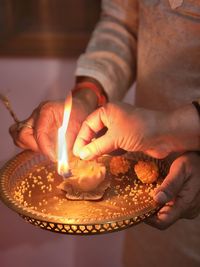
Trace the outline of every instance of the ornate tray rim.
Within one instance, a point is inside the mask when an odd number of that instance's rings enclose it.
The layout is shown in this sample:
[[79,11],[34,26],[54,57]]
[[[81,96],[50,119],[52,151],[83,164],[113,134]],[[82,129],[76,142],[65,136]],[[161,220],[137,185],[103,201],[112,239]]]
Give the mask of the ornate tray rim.
[[[9,160],[4,165],[0,170],[0,178],[1,176],[0,185],[0,198],[5,205],[12,210],[16,212],[24,219],[30,223],[41,228],[55,232],[59,233],[84,235],[87,234],[98,234],[110,232],[119,231],[127,228],[139,223],[143,221],[161,208],[153,201],[149,204],[147,208],[144,207],[143,214],[136,213],[133,217],[129,215],[121,217],[117,220],[99,220],[96,224],[89,222],[81,223],[76,223],[77,219],[67,218],[66,223],[63,219],[64,217],[52,215],[48,215],[48,217],[40,212],[32,210],[28,211],[26,207],[20,204],[16,204],[14,200],[10,197],[6,191],[4,186],[4,182],[6,178],[5,173],[10,173],[10,166],[15,165],[18,160],[25,157],[29,156],[33,154],[37,154],[43,157],[45,157],[37,153],[27,150],[19,153]],[[92,231],[87,228],[93,227]],[[152,157],[147,156],[148,159]]]

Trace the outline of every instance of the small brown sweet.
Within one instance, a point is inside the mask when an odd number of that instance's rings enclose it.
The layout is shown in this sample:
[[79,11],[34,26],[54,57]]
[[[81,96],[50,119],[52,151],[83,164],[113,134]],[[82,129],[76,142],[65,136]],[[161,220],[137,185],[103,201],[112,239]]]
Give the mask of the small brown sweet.
[[156,181],[159,175],[159,171],[158,167],[155,162],[151,161],[138,161],[138,163],[134,166],[134,170],[139,180],[143,183],[152,183]]
[[114,175],[124,174],[127,173],[130,167],[130,164],[128,160],[122,156],[114,156],[116,157],[112,157],[110,161],[110,172]]

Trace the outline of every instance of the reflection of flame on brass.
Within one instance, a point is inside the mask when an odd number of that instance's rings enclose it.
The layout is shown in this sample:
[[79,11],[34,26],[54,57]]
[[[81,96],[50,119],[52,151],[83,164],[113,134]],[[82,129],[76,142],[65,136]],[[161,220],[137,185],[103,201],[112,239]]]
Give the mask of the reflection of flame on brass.
[[67,97],[65,102],[63,118],[62,126],[58,129],[58,173],[64,177],[66,177],[70,176],[70,170],[69,165],[68,152],[66,138],[67,130],[69,122],[70,115],[72,106],[72,98],[71,91],[70,93]]

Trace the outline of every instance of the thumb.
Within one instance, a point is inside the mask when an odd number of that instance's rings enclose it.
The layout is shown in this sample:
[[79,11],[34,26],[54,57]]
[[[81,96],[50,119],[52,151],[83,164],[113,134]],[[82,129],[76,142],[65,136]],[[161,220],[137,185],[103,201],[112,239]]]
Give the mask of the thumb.
[[179,160],[175,160],[177,161],[174,161],[170,169],[169,173],[164,180],[160,187],[155,191],[154,200],[158,203],[162,205],[174,199],[180,191],[185,182],[186,178],[185,172],[184,169],[184,165],[180,163],[182,162]]
[[104,112],[104,107],[102,107],[96,110],[88,116],[84,122],[83,122],[75,141],[73,148],[73,152],[75,156],[80,156],[80,152],[81,150],[85,151],[83,149],[87,144],[91,142],[91,141],[99,131],[101,131],[106,125],[104,116],[105,118],[106,116],[106,112]]
[[80,158],[89,160],[107,153],[116,149],[115,144],[112,140],[112,139],[108,132],[106,134],[96,139],[87,145],[82,148],[79,153]]

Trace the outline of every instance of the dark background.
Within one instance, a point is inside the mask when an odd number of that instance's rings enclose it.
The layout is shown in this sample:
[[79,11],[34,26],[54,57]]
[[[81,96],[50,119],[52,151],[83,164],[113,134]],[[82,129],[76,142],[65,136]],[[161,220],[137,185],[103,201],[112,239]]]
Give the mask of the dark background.
[[99,17],[100,11],[100,0],[0,0],[0,56],[30,56],[35,57],[39,56],[62,57],[72,57],[81,53],[84,49],[89,39],[89,37]]

